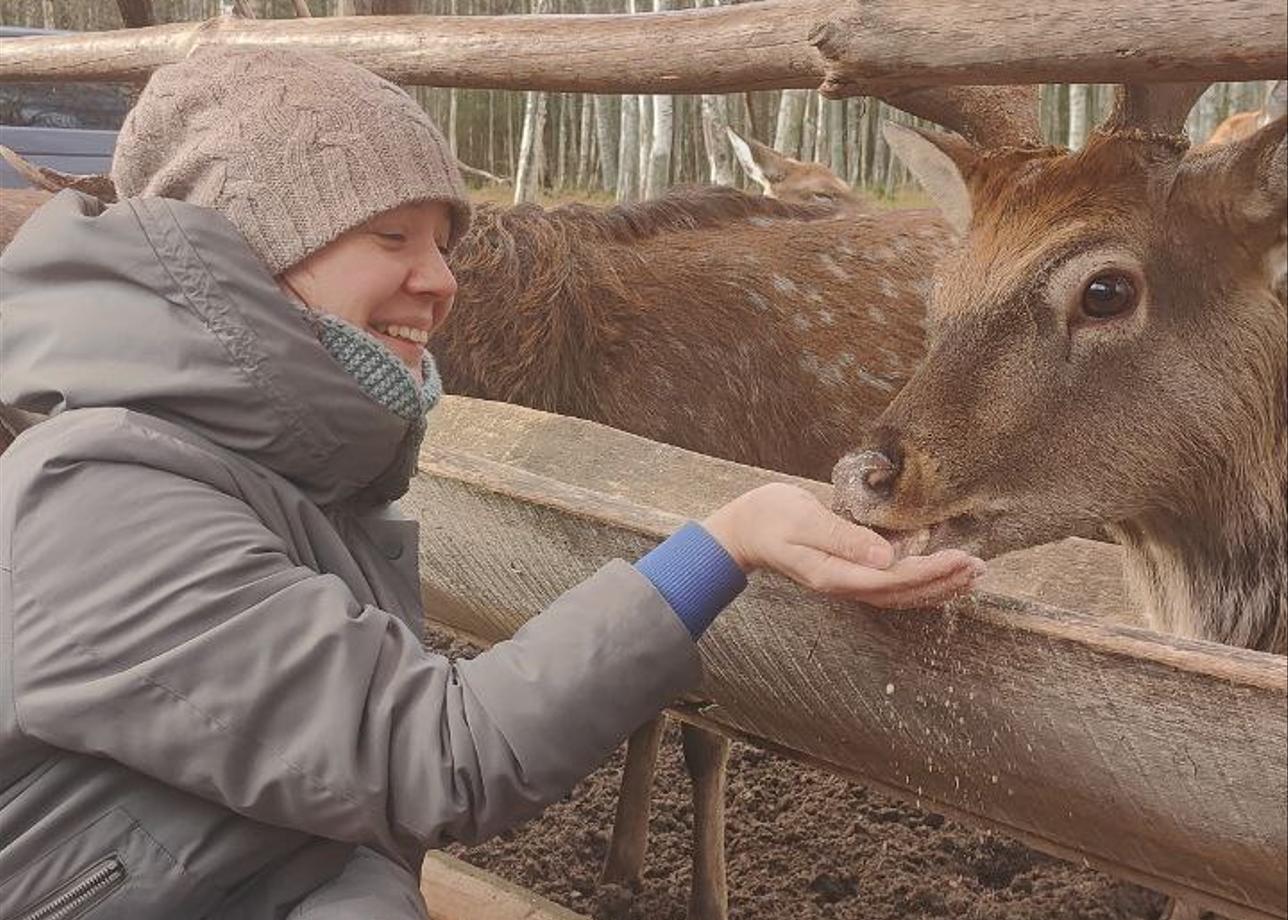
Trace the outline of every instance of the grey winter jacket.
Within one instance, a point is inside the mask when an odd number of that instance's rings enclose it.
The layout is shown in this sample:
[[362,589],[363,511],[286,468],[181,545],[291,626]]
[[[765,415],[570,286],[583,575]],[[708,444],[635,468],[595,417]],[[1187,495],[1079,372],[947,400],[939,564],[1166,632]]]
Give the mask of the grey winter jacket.
[[480,839],[540,809],[600,762],[628,732],[697,680],[699,667],[692,638],[649,581],[624,562],[611,563],[493,650],[456,665],[421,648],[415,523],[400,518],[385,501],[404,490],[417,446],[405,422],[371,401],[324,349],[225,219],[208,210],[161,199],[129,200],[107,208],[75,192],[63,192],[34,216],[0,259],[0,401],[55,417],[24,434],[0,459],[0,916],[18,917],[56,898],[85,893],[88,918],[271,918],[334,874],[357,845],[369,846],[414,869],[427,846]]

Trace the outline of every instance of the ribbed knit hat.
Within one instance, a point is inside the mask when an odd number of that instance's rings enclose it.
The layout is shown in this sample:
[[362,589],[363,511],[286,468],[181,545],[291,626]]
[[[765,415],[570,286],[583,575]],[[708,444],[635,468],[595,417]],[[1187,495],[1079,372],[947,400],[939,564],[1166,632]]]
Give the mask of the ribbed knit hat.
[[469,224],[469,206],[460,174],[445,139],[422,108],[400,88],[362,68],[324,53],[284,49],[252,50],[207,45],[180,62],[157,69],[120,130],[111,175],[120,197],[155,196],[178,199],[218,210],[231,220],[274,276],[371,217],[407,202],[441,200],[453,209],[451,240],[459,239]]

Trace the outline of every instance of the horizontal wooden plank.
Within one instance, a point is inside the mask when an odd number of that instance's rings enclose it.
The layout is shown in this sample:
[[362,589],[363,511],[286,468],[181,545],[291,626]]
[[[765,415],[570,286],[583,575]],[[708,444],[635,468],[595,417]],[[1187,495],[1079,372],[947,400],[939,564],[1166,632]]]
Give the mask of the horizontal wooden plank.
[[862,94],[878,86],[1066,82],[1244,80],[1282,76],[1286,49],[1284,8],[1257,0],[1155,0],[1146,6],[1129,0],[1062,0],[1022,9],[1010,0],[936,0],[912,4],[890,0],[765,0],[761,3],[635,15],[316,17],[285,20],[225,18],[77,36],[18,37],[0,43],[0,80],[143,80],[153,68],[182,58],[203,43],[227,43],[245,47],[308,46],[342,55],[400,84],[608,93],[711,93],[825,85],[827,92]]
[[429,852],[423,861],[420,888],[427,907],[430,920],[589,920],[583,916],[486,872],[440,852]]
[[[1014,595],[986,592],[943,609],[893,613],[811,596],[776,576],[759,576],[700,644],[708,675],[693,718],[946,813],[1006,832],[1040,848],[1203,903],[1233,918],[1288,916],[1288,803],[1288,669],[1282,657],[1159,635],[1109,618],[1085,616]],[[489,643],[501,639],[610,557],[636,558],[688,516],[697,517],[754,484],[784,477],[692,454],[599,426],[505,405],[450,398],[434,413],[418,476],[403,504],[422,521],[421,565],[428,616]],[[1112,548],[1074,544],[1073,558],[1113,560]],[[1048,550],[1040,571],[1058,569],[1058,549]],[[1035,597],[1046,590],[1040,580],[1028,584]]]

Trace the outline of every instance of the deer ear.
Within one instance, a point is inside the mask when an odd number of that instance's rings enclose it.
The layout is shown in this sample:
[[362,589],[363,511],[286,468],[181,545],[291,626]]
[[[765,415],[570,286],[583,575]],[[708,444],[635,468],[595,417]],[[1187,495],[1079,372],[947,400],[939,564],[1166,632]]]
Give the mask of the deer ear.
[[883,134],[891,149],[907,167],[936,202],[948,224],[960,236],[964,236],[970,223],[972,212],[969,192],[963,175],[977,156],[974,146],[956,136],[937,132],[925,132],[887,121],[883,126]]
[[1288,81],[1278,80],[1267,95],[1261,116],[1258,120],[1258,127],[1263,127],[1288,113]]
[[1223,174],[1221,181],[1223,198],[1234,206],[1235,211],[1250,228],[1266,227],[1282,237],[1285,209],[1288,204],[1288,119],[1282,116],[1243,140],[1231,144],[1226,158],[1222,158]]
[[760,185],[765,195],[773,197],[773,184],[781,181],[788,175],[789,167],[793,160],[756,141],[742,138],[731,128],[726,128],[730,143],[740,164],[749,177]]

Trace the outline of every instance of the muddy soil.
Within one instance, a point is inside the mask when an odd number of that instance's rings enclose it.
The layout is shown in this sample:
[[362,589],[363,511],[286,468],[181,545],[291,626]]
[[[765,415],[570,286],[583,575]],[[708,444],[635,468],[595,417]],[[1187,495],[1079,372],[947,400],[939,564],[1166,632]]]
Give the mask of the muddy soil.
[[[731,920],[1155,920],[1163,911],[1163,897],[1097,872],[1047,857],[1001,835],[978,831],[737,742],[730,756],[727,838]],[[671,726],[663,743],[653,800],[644,884],[638,892],[595,884],[608,845],[622,766],[622,751],[537,819],[476,848],[452,848],[454,855],[597,920],[685,920],[690,870],[691,805],[677,727]],[[433,644],[457,654],[464,650],[439,636]]]

